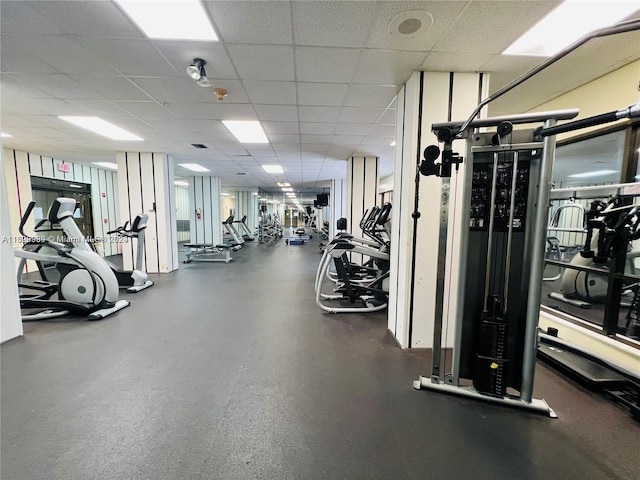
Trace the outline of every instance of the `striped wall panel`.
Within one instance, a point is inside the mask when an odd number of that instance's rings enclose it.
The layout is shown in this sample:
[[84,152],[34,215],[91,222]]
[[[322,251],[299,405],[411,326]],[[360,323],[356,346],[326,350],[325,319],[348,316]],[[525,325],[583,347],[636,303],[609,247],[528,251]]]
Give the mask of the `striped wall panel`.
[[[92,214],[94,233],[94,237],[104,237],[107,231],[114,229],[119,225],[117,194],[117,173],[97,168],[84,164],[63,161],[40,155],[4,148],[3,153],[3,164],[9,196],[9,207],[13,235],[17,237],[20,219],[29,202],[33,199],[31,185],[31,176],[50,178],[55,178],[91,184]],[[114,242],[103,242],[102,249],[105,255],[112,255],[117,253],[118,244]],[[63,172],[57,167],[61,164],[69,164],[69,172]],[[33,223],[26,229],[32,231]],[[31,270],[33,266],[29,261],[28,266]]]
[[[173,166],[171,160],[164,154],[145,152],[117,152],[116,158],[120,174],[118,178],[118,196],[120,221],[133,220],[139,214],[147,214],[149,218],[145,235],[145,246],[143,258],[144,266],[149,273],[165,273],[178,269],[177,254],[177,240],[175,215],[175,194],[173,182]],[[132,242],[121,244],[124,268],[128,270],[133,269],[138,243]]]
[[193,243],[217,244],[222,242],[222,221],[227,217],[223,215],[221,198],[222,186],[220,178],[214,177],[193,176],[187,179],[189,183],[190,233],[190,241]]
[[190,223],[189,189],[184,187],[177,186],[175,187],[176,205],[176,217],[178,226],[177,231],[177,236],[178,242],[185,242],[190,240],[190,231],[183,229]]
[[[403,348],[432,346],[437,284],[437,268],[439,212],[442,180],[436,177],[421,177],[418,195],[415,186],[416,171],[425,146],[438,142],[430,128],[433,123],[464,119],[487,93],[486,75],[474,73],[415,72],[398,95],[396,130],[396,154],[394,170],[390,290],[388,328]],[[461,215],[456,215],[462,204],[462,171],[452,177],[450,190],[451,208],[448,233],[443,318],[454,318],[458,307],[454,297],[458,282],[457,274],[459,237],[461,229]],[[453,342],[453,322],[445,322],[443,334],[443,346],[450,347]],[[415,209],[421,213],[419,220],[411,218]],[[455,146],[458,151],[465,151],[464,143]]]

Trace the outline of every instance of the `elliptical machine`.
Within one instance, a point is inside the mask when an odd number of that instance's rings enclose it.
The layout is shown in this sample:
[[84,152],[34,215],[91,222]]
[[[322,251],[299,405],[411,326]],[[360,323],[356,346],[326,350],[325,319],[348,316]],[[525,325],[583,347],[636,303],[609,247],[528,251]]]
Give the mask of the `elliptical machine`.
[[[74,237],[66,238],[64,244],[50,240],[30,237],[24,233],[24,227],[36,204],[35,200],[30,202],[21,220],[19,231],[26,239],[23,249],[14,250],[14,255],[20,259],[17,277],[19,288],[40,292],[35,294],[20,294],[20,308],[44,308],[38,313],[22,315],[23,321],[48,319],[70,314],[88,314],[88,320],[96,320],[104,318],[128,306],[130,302],[118,299],[118,283],[115,275],[101,256],[96,252],[76,247],[87,242],[72,217],[77,205],[74,199],[61,197],[55,200],[50,209],[47,217],[52,226],[59,224],[64,232],[74,232],[79,243],[73,243]],[[35,261],[42,280],[29,284],[21,282],[27,259]],[[44,265],[50,263],[54,264],[59,275],[57,282],[49,282],[46,275]],[[36,227],[35,232],[42,231],[37,229],[47,220],[42,220]],[[46,248],[53,250],[53,253],[47,253]],[[55,294],[58,298],[52,299]]]
[[126,228],[129,224],[128,220],[124,225],[106,233],[110,235],[115,234],[119,237],[124,238],[137,239],[136,259],[133,270],[124,270],[111,262],[105,259],[115,274],[120,288],[125,288],[128,293],[135,293],[152,286],[154,282],[148,279],[148,275],[145,270],[142,270],[145,240],[145,231],[147,227],[148,219],[148,215],[143,213],[137,215],[131,224],[131,228]]

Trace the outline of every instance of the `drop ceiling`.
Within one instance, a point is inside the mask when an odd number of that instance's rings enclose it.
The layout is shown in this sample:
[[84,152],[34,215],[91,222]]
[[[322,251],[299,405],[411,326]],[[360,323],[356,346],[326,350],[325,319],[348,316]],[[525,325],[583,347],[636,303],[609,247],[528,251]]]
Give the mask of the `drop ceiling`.
[[[168,153],[176,163],[200,163],[229,185],[273,188],[276,181],[287,181],[299,189],[324,186],[329,179],[345,176],[345,159],[353,155],[380,156],[382,176],[392,173],[394,149],[395,95],[414,70],[490,72],[492,92],[541,61],[532,57],[505,57],[499,53],[560,2],[556,1],[331,1],[206,1],[202,2],[220,38],[219,43],[148,39],[112,1],[1,1],[1,129],[13,135],[3,145],[39,155],[79,162],[113,161],[117,150],[141,150]],[[640,43],[636,34],[626,34],[626,38],[599,42],[566,59],[552,70],[492,104],[490,112],[497,114],[522,112],[640,57]],[[116,142],[78,129],[58,119],[58,115],[96,115],[145,138],[141,143]],[[413,9],[427,10],[433,18],[433,26],[415,40],[389,34],[387,25],[399,13]],[[239,144],[222,124],[221,120],[261,120],[270,144]],[[218,101],[210,88],[199,87],[184,72],[194,57],[205,58],[207,75],[214,86],[230,92],[224,101]],[[263,171],[261,164],[282,164],[285,174],[274,176]],[[205,144],[208,149],[194,149],[193,143]],[[189,174],[178,165],[176,175]]]

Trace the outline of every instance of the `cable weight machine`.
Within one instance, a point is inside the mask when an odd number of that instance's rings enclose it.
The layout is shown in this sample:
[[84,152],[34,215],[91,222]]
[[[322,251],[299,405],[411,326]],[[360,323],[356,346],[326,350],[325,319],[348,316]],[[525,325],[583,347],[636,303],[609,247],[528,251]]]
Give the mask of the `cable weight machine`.
[[[442,177],[433,350],[431,375],[419,377],[413,384],[414,388],[439,391],[525,409],[557,417],[545,400],[532,399],[538,335],[541,284],[543,273],[552,167],[555,155],[556,134],[582,127],[637,116],[638,106],[574,122],[566,130],[557,122],[576,118],[578,109],[517,115],[476,120],[483,107],[559,60],[592,39],[640,29],[640,20],[632,20],[592,32],[483,100],[466,121],[435,124],[431,127],[442,147],[432,145],[426,148],[419,172],[426,176],[434,175]],[[442,338],[448,225],[449,221],[450,180],[454,167],[457,174],[462,163],[463,167],[462,219],[456,299],[458,306],[454,319],[455,329],[451,373],[442,375]],[[466,140],[465,158],[453,151],[453,141]],[[514,125],[543,124],[537,128],[515,130]],[[417,210],[412,217],[420,218]]]

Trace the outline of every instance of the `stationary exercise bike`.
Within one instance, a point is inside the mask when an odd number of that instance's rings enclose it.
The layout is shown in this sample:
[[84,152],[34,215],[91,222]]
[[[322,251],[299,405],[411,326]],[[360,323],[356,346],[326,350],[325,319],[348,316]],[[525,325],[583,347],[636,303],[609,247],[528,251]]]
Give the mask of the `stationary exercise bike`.
[[[72,217],[77,205],[74,199],[61,197],[54,201],[47,216],[52,228],[48,230],[38,229],[45,221],[38,222],[35,232],[56,231],[53,226],[59,224],[64,232],[71,232],[73,236],[67,234],[63,244],[44,238],[30,237],[24,233],[24,227],[36,204],[34,201],[30,202],[21,220],[19,230],[25,239],[24,247],[13,252],[20,260],[17,277],[19,289],[34,291],[39,293],[20,293],[20,308],[31,309],[43,309],[35,313],[22,315],[23,321],[42,320],[70,314],[87,314],[89,320],[96,320],[104,318],[128,306],[130,302],[118,299],[119,290],[116,276],[101,256],[96,252],[76,247],[87,242]],[[22,278],[27,259],[35,261],[42,280],[31,283],[23,283]],[[49,264],[53,264],[59,275],[57,282],[49,282],[44,266]]]

